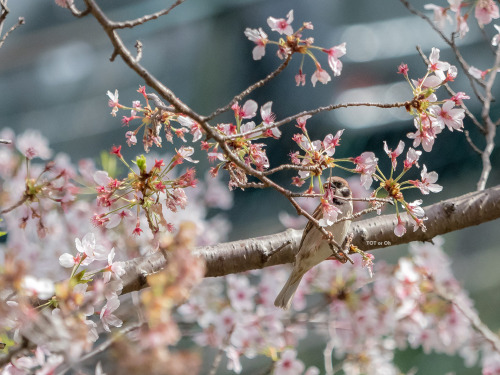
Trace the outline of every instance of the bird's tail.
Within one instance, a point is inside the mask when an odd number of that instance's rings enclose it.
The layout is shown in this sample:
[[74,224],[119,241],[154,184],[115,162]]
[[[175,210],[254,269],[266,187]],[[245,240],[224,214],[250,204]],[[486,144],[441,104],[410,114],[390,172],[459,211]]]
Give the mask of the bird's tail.
[[303,275],[297,276],[293,271],[283,288],[279,294],[276,298],[274,304],[275,306],[286,310],[290,308],[292,301],[294,295],[299,285]]

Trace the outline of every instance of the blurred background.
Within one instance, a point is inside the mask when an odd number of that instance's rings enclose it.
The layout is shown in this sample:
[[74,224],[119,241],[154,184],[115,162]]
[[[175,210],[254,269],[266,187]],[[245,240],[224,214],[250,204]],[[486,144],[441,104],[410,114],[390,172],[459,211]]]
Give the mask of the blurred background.
[[[410,14],[399,1],[334,1],[189,0],[167,16],[131,30],[121,30],[120,35],[131,50],[138,39],[143,43],[143,65],[197,112],[206,115],[228,103],[233,96],[274,70],[281,63],[270,45],[261,61],[253,61],[252,54],[253,44],[243,34],[246,27],[263,29],[275,41],[278,34],[270,31],[266,21],[269,16],[284,18],[290,9],[294,10],[294,31],[305,21],[311,21],[315,28],[304,36],[313,36],[317,45],[328,48],[346,41],[348,53],[341,59],[344,65],[342,75],[326,85],[318,83],[314,89],[309,80],[315,68],[310,60],[305,62],[306,86],[296,88],[294,78],[298,71],[300,58],[294,56],[287,70],[265,87],[257,90],[249,96],[260,105],[273,100],[273,111],[279,119],[306,110],[335,103],[365,101],[388,103],[411,99],[410,87],[396,71],[401,61],[408,64],[411,78],[421,77],[427,69],[414,48],[419,44],[427,56],[433,46],[441,49],[441,60],[457,65],[449,48],[424,21]],[[110,117],[106,91],[118,89],[122,104],[142,99],[136,91],[144,82],[119,60],[109,62],[113,47],[93,17],[77,19],[51,1],[13,0],[8,3],[11,13],[7,19],[4,32],[22,15],[27,22],[10,35],[0,52],[0,129],[10,127],[18,134],[28,129],[37,129],[48,138],[55,152],[66,152],[75,161],[83,157],[96,158],[100,151],[122,143],[126,159],[144,152],[141,145],[128,149],[120,119]],[[500,262],[500,233],[497,221],[445,235],[445,251],[453,258],[455,273],[469,291],[484,321],[494,330],[500,329],[498,290],[500,279],[497,269]],[[345,129],[336,157],[356,156],[365,151],[374,151],[381,160],[382,169],[390,167],[382,148],[383,139],[393,150],[404,134],[414,131],[413,122],[404,109],[355,108],[320,114],[307,122],[312,139],[323,139],[326,134]],[[481,171],[481,162],[466,141],[463,133],[444,131],[438,138],[432,152],[423,155],[422,163],[439,173],[439,183],[445,187],[442,193],[424,197],[424,205],[474,190]],[[283,211],[294,212],[285,199],[272,191],[249,190],[235,193],[235,206],[229,213],[233,227],[230,240],[274,233],[284,229],[277,217]],[[479,369],[465,369],[461,360],[443,356],[424,355],[420,350],[409,350],[397,356],[397,363],[404,372],[415,366],[423,373],[475,374]],[[488,43],[494,33],[492,25],[486,26],[484,35],[471,18],[471,31],[459,44],[466,61],[482,70],[490,68],[494,60]],[[169,5],[161,0],[109,0],[98,2],[112,20],[126,20],[157,11]],[[270,141],[267,151],[272,167],[288,160],[287,154],[297,149],[290,138],[297,130],[290,124],[279,141]],[[322,348],[307,346],[300,356],[307,364],[322,365]],[[408,250],[405,246],[376,250],[375,257],[393,262]],[[500,152],[493,153],[493,167],[488,186],[499,184]],[[452,85],[455,91],[472,92],[459,67],[459,78]],[[465,128],[471,130],[471,136],[481,148],[484,143],[471,121],[465,121]],[[466,103],[478,118],[479,104],[473,99]],[[288,184],[292,174],[277,175],[277,182]],[[232,113],[226,113],[213,122],[230,122]],[[207,165],[202,152],[196,147],[201,169]],[[499,115],[499,103],[493,102],[493,119]],[[423,9],[424,1],[410,1],[418,9]],[[325,69],[327,65],[325,56],[317,55]],[[173,147],[164,141],[164,151],[173,151]],[[443,90],[437,97],[446,96]],[[498,94],[498,84],[493,93]]]

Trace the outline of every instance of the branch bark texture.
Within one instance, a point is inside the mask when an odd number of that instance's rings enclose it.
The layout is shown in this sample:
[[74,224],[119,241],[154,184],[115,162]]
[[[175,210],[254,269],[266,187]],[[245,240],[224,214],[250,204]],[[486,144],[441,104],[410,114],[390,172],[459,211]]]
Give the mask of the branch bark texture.
[[[500,185],[485,190],[473,192],[425,207],[427,232],[418,230],[414,233],[411,229],[411,220],[407,220],[408,232],[402,237],[397,237],[394,233],[394,227],[396,220],[396,214],[385,215],[363,220],[352,224],[351,230],[354,234],[353,244],[366,251],[417,241],[427,241],[439,235],[476,225],[500,218]],[[206,276],[211,277],[243,272],[293,262],[300,243],[302,231],[289,229],[283,232],[271,235],[197,248],[196,253],[205,259],[207,268]],[[162,269],[168,260],[159,252],[151,255],[130,260],[125,265],[126,273],[122,278],[124,282],[123,294],[146,287],[146,276]]]

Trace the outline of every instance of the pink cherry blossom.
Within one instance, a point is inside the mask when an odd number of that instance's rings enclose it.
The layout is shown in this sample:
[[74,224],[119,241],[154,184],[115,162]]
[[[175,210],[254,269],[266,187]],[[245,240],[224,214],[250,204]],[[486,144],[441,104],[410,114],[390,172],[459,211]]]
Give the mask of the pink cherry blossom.
[[124,274],[125,274],[125,269],[123,266],[123,262],[113,262],[115,255],[115,251],[113,247],[109,253],[107,258],[108,260],[108,264],[105,269],[106,272],[104,272],[103,278],[105,282],[109,282],[111,280],[111,276],[113,275],[118,278]]
[[290,349],[286,349],[281,355],[280,359],[275,363],[273,375],[301,375],[304,371],[305,367],[304,363],[296,358],[297,354],[296,350]]
[[398,67],[398,74],[402,74],[406,76],[408,75],[408,73],[409,69],[407,64],[401,63]]
[[176,119],[181,125],[189,129],[191,134],[193,135],[193,142],[195,142],[202,138],[203,133],[202,132],[201,127],[197,122],[186,116],[180,116]]
[[437,106],[432,106],[429,110],[435,117],[438,122],[442,123],[447,126],[450,131],[453,131],[453,129],[461,131],[463,127],[463,120],[465,116],[465,110],[461,108],[453,108],[455,104],[454,101],[449,100],[444,103],[441,107]]
[[265,47],[268,41],[268,36],[261,28],[257,29],[253,29],[247,28],[244,32],[248,39],[256,44],[252,52],[254,60],[260,60],[265,54]]
[[441,132],[444,127],[442,123],[437,121],[433,121],[426,115],[422,115],[419,119],[417,118],[414,119],[414,124],[417,129],[416,133],[408,133],[407,137],[414,140],[413,147],[418,147],[421,143],[423,148],[426,152],[431,152],[436,136]]
[[457,31],[459,34],[459,38],[462,39],[466,36],[465,35],[469,32],[469,27],[467,21],[467,16],[465,16],[457,15],[457,19],[456,17],[457,23]]
[[333,155],[335,151],[335,147],[340,145],[340,138],[342,135],[344,131],[344,129],[342,129],[337,132],[335,136],[334,137],[331,133],[324,137],[323,143],[323,147],[325,151],[326,155],[331,156]]
[[69,6],[73,5],[74,0],[55,0],[55,3],[59,6],[64,8],[68,8]]
[[346,54],[346,44],[345,42],[341,44],[333,47],[327,50],[324,49],[323,52],[326,52],[328,55],[328,63],[334,74],[334,76],[338,76],[341,74],[342,68],[342,62],[338,59],[341,57]]
[[193,156],[194,150],[192,147],[188,147],[182,146],[181,147],[177,152],[173,159],[173,164],[174,166],[180,164],[182,164],[184,160],[186,160],[193,163],[197,163],[200,161],[196,160],[193,160],[191,157],[192,154]]
[[107,97],[108,95],[109,99],[108,103],[109,107],[112,107],[111,115],[114,117],[115,117],[118,110],[121,105],[119,103],[119,96],[118,91],[116,88],[114,93],[108,90],[107,93]]
[[136,144],[137,142],[137,140],[135,132],[131,131],[127,131],[125,135],[126,139],[126,143],[127,143],[129,147]]
[[434,22],[439,29],[443,30],[445,26],[447,21],[451,23],[451,18],[447,13],[447,9],[440,6],[438,6],[434,4],[425,4],[423,9],[431,10],[433,11],[434,17]]
[[394,151],[388,148],[386,141],[384,141],[384,150],[391,160],[392,164],[392,167],[395,171],[397,164],[397,158],[403,151],[405,146],[403,141],[400,141],[397,147]]
[[410,147],[407,153],[406,160],[405,158],[404,164],[404,168],[405,170],[409,169],[414,165],[418,166],[419,168],[418,161],[418,160],[422,153],[422,151],[417,151],[414,149]]
[[489,71],[487,70],[483,71],[473,66],[471,66],[468,71],[468,73],[472,76],[477,79],[483,79],[483,81],[486,75],[487,75]]
[[331,79],[330,75],[324,70],[323,70],[319,64],[315,67],[317,67],[316,71],[314,73],[311,78],[311,81],[314,88],[315,86],[317,81],[318,81],[324,84],[327,84]]
[[287,18],[286,20],[282,18],[278,19],[277,19],[273,17],[269,17],[267,21],[269,26],[271,30],[276,31],[280,34],[290,35],[293,34],[293,27],[292,29],[291,24],[293,21],[293,10],[290,10],[288,14],[287,13]]
[[480,0],[477,1],[474,14],[477,20],[480,25],[486,25],[490,23],[493,19],[497,19],[500,17],[498,5],[492,0]]
[[296,86],[305,86],[306,80],[306,76],[307,75],[303,74],[302,69],[300,69],[298,74],[296,75],[295,76]]
[[439,60],[440,50],[434,47],[433,47],[431,51],[431,53],[429,57],[429,64],[428,69],[432,72],[436,73],[437,72],[442,72],[447,70],[450,68],[450,64],[446,62],[443,62]]
[[[334,205],[330,203],[328,199],[322,198],[321,201],[321,205],[323,216],[319,221],[319,225],[323,227],[326,227],[331,225],[337,220],[338,214],[341,214],[342,212],[339,208]],[[327,195],[326,193],[325,196]]]
[[120,319],[112,313],[120,306],[120,302],[117,296],[110,298],[100,311],[100,317],[103,327],[106,331],[111,332],[109,326],[121,327],[123,323]]
[[457,92],[455,95],[450,98],[455,104],[456,106],[460,106],[463,104],[463,100],[466,99],[470,99],[470,97],[463,92]]
[[53,281],[47,278],[36,278],[30,275],[28,275],[23,278],[21,285],[25,293],[29,296],[33,296],[42,299],[42,300],[51,298],[55,292],[55,286]]
[[258,106],[256,102],[253,100],[247,100],[239,111],[238,116],[239,117],[243,119],[249,119],[255,117]]
[[255,288],[249,284],[248,278],[242,276],[230,275],[226,277],[228,284],[228,295],[231,302],[231,306],[238,311],[248,311],[253,309],[255,304],[254,299],[256,292]]
[[35,130],[27,130],[22,134],[17,137],[16,144],[17,149],[28,159],[32,159],[37,157],[46,160],[50,158],[52,154],[52,151],[49,147],[48,141],[39,131]]
[[297,124],[296,126],[301,129],[305,134],[306,130],[305,128],[307,120],[313,116],[310,115],[305,115],[298,118],[297,119]]
[[406,228],[405,224],[402,220],[400,216],[398,214],[397,219],[397,224],[394,229],[394,232],[396,236],[401,237],[406,233]]
[[373,180],[372,175],[375,173],[378,161],[373,152],[365,152],[352,160],[356,165],[355,171],[361,174],[361,184],[366,188],[364,189],[369,189]]
[[448,0],[448,2],[450,6],[450,10],[453,12],[459,12],[461,7],[462,7],[462,0]]
[[421,199],[419,200],[415,200],[414,202],[410,203],[407,204],[407,208],[409,212],[418,217],[424,217],[425,213],[422,207],[419,206],[424,202]]
[[415,181],[410,180],[409,182],[419,188],[422,193],[426,195],[432,192],[436,193],[441,191],[443,188],[442,186],[435,183],[438,179],[438,175],[435,171],[427,172],[427,168],[424,164],[421,173],[421,181],[417,180]]

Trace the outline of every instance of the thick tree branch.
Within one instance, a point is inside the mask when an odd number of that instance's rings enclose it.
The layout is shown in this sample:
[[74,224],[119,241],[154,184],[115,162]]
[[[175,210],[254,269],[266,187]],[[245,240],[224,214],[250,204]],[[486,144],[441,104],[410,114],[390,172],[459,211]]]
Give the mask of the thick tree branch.
[[[370,250],[417,241],[428,241],[436,236],[500,218],[500,185],[482,191],[478,191],[450,199],[425,207],[425,211],[428,218],[426,222],[427,232],[418,231],[414,232],[410,230],[402,237],[397,237],[394,233],[395,214],[385,215],[363,220],[353,224],[350,229],[354,234],[353,244],[364,250]],[[196,253],[200,256],[204,257],[207,263],[207,277],[219,276],[293,262],[302,236],[302,231],[289,229],[283,232],[267,236],[197,248]],[[123,278],[124,284],[123,294],[146,287],[146,276],[162,269],[165,264],[165,259],[161,252],[129,261],[125,265],[126,273]],[[407,225],[411,226],[411,220],[407,220]]]

